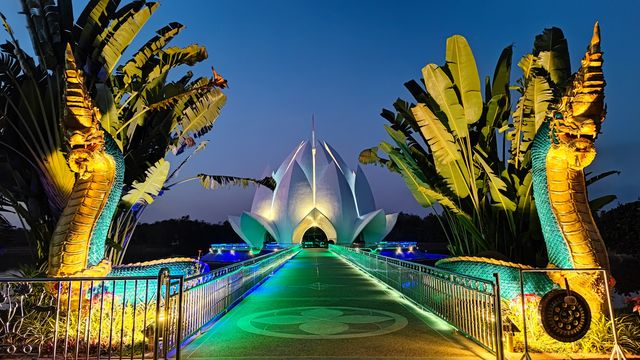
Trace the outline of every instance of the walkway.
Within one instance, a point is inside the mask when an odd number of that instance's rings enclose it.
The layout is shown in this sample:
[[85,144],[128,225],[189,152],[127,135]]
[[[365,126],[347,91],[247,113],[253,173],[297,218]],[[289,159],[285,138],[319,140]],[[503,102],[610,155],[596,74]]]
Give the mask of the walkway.
[[329,251],[320,249],[303,250],[271,278],[242,301],[209,330],[182,350],[182,359],[278,359],[307,358],[324,359],[329,358],[410,359],[493,359],[486,351],[460,335],[455,334],[451,327],[434,316],[418,310]]

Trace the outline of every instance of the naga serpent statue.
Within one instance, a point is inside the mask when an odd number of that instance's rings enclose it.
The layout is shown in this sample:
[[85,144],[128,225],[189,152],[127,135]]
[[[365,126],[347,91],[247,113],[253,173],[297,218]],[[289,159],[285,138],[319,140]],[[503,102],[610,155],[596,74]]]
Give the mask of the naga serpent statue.
[[125,166],[122,152],[114,140],[100,125],[100,111],[93,103],[85,86],[82,72],[78,70],[71,47],[67,45],[65,67],[65,105],[62,123],[65,139],[69,145],[68,164],[71,170],[77,174],[75,183],[68,201],[58,221],[50,246],[48,260],[48,276],[61,277],[156,276],[161,268],[168,268],[171,274],[182,275],[190,275],[202,270],[198,261],[190,258],[173,258],[112,267],[110,261],[105,258],[106,239],[111,221],[114,215],[122,193]]
[[[584,168],[592,162],[596,154],[594,143],[605,116],[604,93],[605,82],[602,70],[602,57],[599,28],[596,22],[591,42],[577,72],[573,75],[568,88],[558,104],[552,104],[545,120],[536,133],[532,146],[532,162],[533,192],[549,259],[548,268],[579,269],[602,268],[609,274],[609,264],[607,252],[602,238],[592,216],[587,197]],[[525,273],[524,293],[543,296],[555,288],[564,287],[566,281],[575,292],[584,298],[593,312],[599,312],[604,302],[602,280],[598,273],[554,272]],[[493,281],[494,272],[500,275],[501,297],[510,301],[520,295],[520,269],[534,269],[530,266],[482,257],[463,256],[444,259],[437,262],[435,266]]]

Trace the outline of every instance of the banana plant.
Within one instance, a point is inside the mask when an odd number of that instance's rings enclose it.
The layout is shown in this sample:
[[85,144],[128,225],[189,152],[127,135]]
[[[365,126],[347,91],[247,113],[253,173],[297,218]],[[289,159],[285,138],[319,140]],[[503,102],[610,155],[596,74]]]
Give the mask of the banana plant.
[[[508,114],[509,96],[507,89],[510,61],[501,61],[496,71],[503,78],[494,81],[495,96],[491,96],[491,102],[484,103],[482,96],[483,90],[473,54],[465,38],[457,35],[447,39],[445,62],[443,66],[429,64],[422,69],[424,87],[413,80],[405,84],[418,103],[412,104],[399,99],[394,105],[397,114],[385,109],[382,114],[392,125],[385,128],[393,140],[393,145],[383,141],[377,147],[387,158],[372,156],[373,149],[366,150],[360,157],[361,162],[392,162],[394,167],[401,175],[420,204],[426,207],[433,207],[438,203],[442,209],[442,217],[450,245],[450,251],[455,254],[476,253],[492,249],[490,239],[486,235],[491,226],[489,212],[494,211],[512,212],[516,205],[507,195],[511,181],[505,181],[500,174],[504,169],[493,163],[492,159],[496,158],[492,127]],[[503,50],[503,58],[510,59],[511,47]],[[485,83],[485,93],[491,91]]]
[[[535,256],[543,252],[543,243],[532,193],[530,146],[538,127],[545,118],[551,102],[561,95],[570,71],[566,41],[559,29],[553,28],[536,37],[533,53],[526,56],[517,64],[525,73],[515,89],[521,94],[511,118],[510,76],[513,52],[511,46],[506,47],[500,55],[492,78],[486,76],[482,85],[473,54],[465,38],[457,34],[447,40],[444,66],[429,64],[422,69],[423,85],[413,80],[404,84],[417,103],[410,103],[399,99],[393,104],[395,112],[383,108],[382,115],[390,124],[385,127],[393,143],[382,141],[379,145],[361,152],[359,161],[364,164],[377,164],[400,174],[420,205],[441,213],[439,218],[449,241],[449,249],[452,255],[476,255],[496,250],[508,259],[534,265],[545,260]],[[594,205],[602,206],[616,197],[607,196],[594,200]],[[598,180],[616,172],[609,172],[592,178]]]
[[[65,44],[71,44],[79,67],[84,70],[86,85],[102,115],[101,125],[117,142],[125,157],[125,182],[123,196],[111,227],[109,257],[116,264],[121,262],[133,231],[145,208],[166,189],[165,182],[170,181],[193,155],[203,149],[206,144],[201,138],[210,131],[226,101],[223,90],[227,82],[214,71],[211,77],[200,77],[193,80],[193,73],[189,70],[175,81],[168,81],[170,72],[182,65],[190,66],[208,59],[207,51],[203,46],[169,47],[170,41],[185,28],[180,23],[172,22],[163,27],[128,60],[123,61],[122,55],[157,9],[160,3],[144,1],[132,1],[121,6],[121,0],[91,0],[74,22],[71,0],[42,0],[38,2],[21,0],[36,57],[32,58],[23,50],[3,16],[2,21],[10,40],[0,48],[0,167],[12,170],[0,179],[0,188],[5,206],[13,209],[35,236],[36,248],[45,250],[36,256],[38,264],[46,261],[48,242],[58,217],[66,203],[75,179],[66,163],[64,143],[59,126],[63,103],[62,97],[64,54]],[[172,152],[180,163],[173,168],[165,157]],[[188,156],[184,150],[195,148]]]

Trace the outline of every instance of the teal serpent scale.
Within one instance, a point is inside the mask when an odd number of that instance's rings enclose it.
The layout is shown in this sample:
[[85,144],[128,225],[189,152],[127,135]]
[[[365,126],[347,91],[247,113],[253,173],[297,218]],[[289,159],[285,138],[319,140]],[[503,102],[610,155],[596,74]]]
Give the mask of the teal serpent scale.
[[[591,215],[586,190],[584,168],[592,162],[596,155],[594,144],[605,116],[604,97],[604,76],[602,72],[602,57],[599,27],[596,23],[591,41],[578,71],[572,75],[563,95],[550,106],[545,119],[537,130],[531,145],[532,185],[535,204],[549,259],[548,269],[558,268],[573,269],[608,268],[606,248]],[[462,256],[439,260],[435,266],[492,281],[494,272],[500,275],[501,297],[512,300],[520,294],[520,270],[535,269],[525,265],[487,258],[471,256]],[[589,272],[529,272],[524,275],[524,294],[544,295],[552,289],[570,282],[572,289],[577,290],[586,298],[593,310],[598,309],[602,303],[598,277]]]
[[[449,262],[437,263],[436,266],[444,269],[462,274],[466,274],[489,281],[495,281],[493,274],[496,273],[500,276],[500,294],[503,299],[511,300],[519,296],[520,292],[520,274],[519,267],[511,266],[478,261],[474,259]],[[524,294],[535,294],[541,296],[553,289],[557,287],[547,275],[540,273],[525,273]]]
[[[548,183],[546,171],[546,158],[550,148],[552,135],[548,119],[540,127],[532,144],[532,169],[533,191],[537,210],[550,262],[557,267],[568,268],[573,268],[569,255],[569,249],[564,239],[557,221],[554,215],[548,192]],[[485,261],[481,258],[474,258],[467,260],[461,258],[458,262],[455,258],[450,261],[439,261],[436,266],[464,274],[469,274],[490,281],[494,280],[493,273],[499,273],[501,285],[501,297],[511,300],[520,295],[520,268],[526,268],[518,264],[505,262],[501,264]],[[558,286],[544,273],[525,273],[524,293],[542,296]]]
[[[69,150],[67,161],[70,171],[76,174],[76,179],[66,205],[59,219],[50,242],[47,274],[51,277],[107,277],[95,291],[109,291],[121,295],[126,299],[132,299],[132,289],[126,289],[132,282],[139,292],[145,292],[155,288],[157,283],[154,279],[162,268],[167,268],[171,275],[186,276],[208,271],[208,267],[196,260],[185,257],[164,259],[113,267],[107,255],[107,237],[122,196],[125,171],[125,163],[123,154],[115,140],[100,125],[101,114],[86,88],[84,76],[77,66],[72,48],[68,44],[65,51],[65,63],[64,74],[65,80],[64,95],[65,109],[62,121],[62,128]],[[125,281],[116,280],[112,277],[130,277]],[[135,278],[141,276],[149,278],[137,282]]]
[[[107,132],[103,130],[105,137],[105,152],[114,158],[116,170],[112,189],[109,194],[108,200],[99,217],[92,233],[89,250],[89,266],[94,266],[104,259],[106,246],[106,240],[111,222],[116,210],[122,194],[124,178],[125,165],[123,155],[114,139]],[[169,269],[170,274],[177,275],[191,275],[207,268],[205,264],[199,264],[196,260],[192,261],[165,259],[164,260],[114,267],[107,276],[155,276],[163,268]]]
[[545,121],[541,126],[533,141],[532,148],[532,169],[533,191],[536,207],[545,241],[549,262],[555,266],[561,268],[575,268],[569,256],[570,250],[565,240],[562,235],[561,230],[554,215],[549,196],[548,189],[548,183],[546,169],[546,158],[551,146],[551,139],[553,135],[550,130],[550,126],[549,121]]
[[123,155],[115,141],[107,132],[103,130],[105,137],[105,152],[113,157],[116,168],[114,181],[106,204],[96,222],[91,238],[89,246],[88,265],[89,267],[97,265],[104,258],[106,245],[106,241],[111,221],[116,211],[122,192],[124,177],[124,173],[125,165]]
[[[106,204],[100,215],[93,232],[90,244],[89,259],[90,265],[98,264],[104,257],[106,241],[110,225],[122,194],[125,166],[123,155],[113,138],[105,130],[105,151],[114,158],[116,169],[114,183]],[[169,269],[169,274],[187,276],[208,271],[208,266],[195,260],[173,259],[163,259],[163,260],[119,266],[112,269],[108,276],[113,277],[156,276],[164,268]],[[105,283],[105,290],[126,298],[127,301],[150,301],[149,296],[155,293],[157,286],[155,281],[141,283],[134,281],[115,281]]]

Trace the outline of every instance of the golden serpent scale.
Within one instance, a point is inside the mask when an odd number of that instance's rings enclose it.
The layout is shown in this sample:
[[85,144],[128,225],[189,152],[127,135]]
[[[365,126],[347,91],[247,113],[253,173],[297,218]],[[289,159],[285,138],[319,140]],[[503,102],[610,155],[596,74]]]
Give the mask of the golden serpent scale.
[[122,192],[124,172],[124,161],[122,153],[113,139],[100,126],[100,111],[94,104],[85,86],[82,72],[77,68],[72,49],[69,45],[66,51],[65,74],[65,105],[62,125],[69,150],[68,165],[76,175],[76,180],[70,197],[57,224],[50,246],[47,272],[50,277],[94,277],[117,276],[155,276],[161,268],[168,267],[173,275],[188,275],[205,270],[196,260],[189,258],[173,258],[112,267],[110,261],[105,258],[106,238]]

